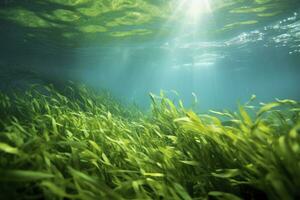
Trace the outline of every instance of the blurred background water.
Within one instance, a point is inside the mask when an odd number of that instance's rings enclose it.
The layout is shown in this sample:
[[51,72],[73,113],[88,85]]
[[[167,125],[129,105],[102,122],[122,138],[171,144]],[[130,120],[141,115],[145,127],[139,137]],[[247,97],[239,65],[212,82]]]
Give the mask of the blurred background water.
[[287,98],[300,100],[300,1],[296,0],[111,0],[46,0],[42,1],[26,0],[2,0],[0,4],[0,90],[5,91],[15,87],[24,88],[33,83],[52,83],[59,87],[65,85],[68,80],[83,83],[90,87],[107,89],[124,101],[133,102],[145,108],[149,106],[149,92],[157,94],[162,90],[173,98],[176,91],[186,104],[191,105],[196,93],[199,103],[199,108],[203,110],[212,109],[234,109],[238,101],[245,102],[254,94],[263,102]]

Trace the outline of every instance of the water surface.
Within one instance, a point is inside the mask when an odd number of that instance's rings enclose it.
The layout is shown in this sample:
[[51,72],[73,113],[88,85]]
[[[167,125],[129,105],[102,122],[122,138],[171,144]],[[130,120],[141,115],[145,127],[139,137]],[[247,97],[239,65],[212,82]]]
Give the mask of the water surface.
[[260,101],[289,98],[300,100],[300,17],[300,2],[296,0],[157,0],[150,1],[142,0],[116,0],[108,1],[84,0],[70,1],[64,0],[26,1],[9,0],[0,2],[0,45],[1,85],[1,89],[6,90],[12,85],[22,87],[34,82],[51,83],[63,86],[67,80],[83,83],[96,88],[106,88],[118,97],[146,108],[149,104],[149,91],[158,94],[162,89],[173,98],[176,91],[187,105],[191,105],[196,93],[201,110],[214,109],[235,108],[238,101],[245,102],[254,93]]

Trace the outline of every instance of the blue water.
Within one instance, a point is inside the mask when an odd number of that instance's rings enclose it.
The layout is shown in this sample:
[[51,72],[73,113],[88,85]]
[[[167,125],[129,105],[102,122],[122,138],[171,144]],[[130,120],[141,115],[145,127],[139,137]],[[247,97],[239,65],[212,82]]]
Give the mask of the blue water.
[[[0,65],[2,69],[2,90],[8,89],[8,84],[22,86],[35,82],[57,82],[62,85],[67,79],[83,83],[91,87],[100,89],[105,88],[124,101],[133,102],[145,108],[150,105],[149,92],[157,94],[163,91],[172,98],[182,99],[187,106],[191,105],[197,95],[199,110],[218,109],[235,109],[238,102],[246,102],[254,93],[261,102],[273,101],[275,98],[300,100],[300,13],[299,4],[295,4],[295,6],[274,17],[269,18],[262,23],[246,26],[236,26],[232,31],[211,35],[207,29],[212,30],[228,19],[219,14],[204,13],[201,20],[195,22],[185,19],[174,22],[170,21],[160,22],[155,29],[170,29],[170,33],[166,36],[155,35],[136,41],[135,36],[122,40],[117,38],[104,43],[91,42],[70,47],[52,39],[48,40],[43,38],[31,39],[24,37],[30,30],[14,25],[12,21],[2,20],[0,32],[4,34],[1,39],[0,56]],[[19,69],[23,71],[38,72],[40,78],[33,77],[28,73],[21,74]],[[9,79],[3,74],[16,70],[13,78]],[[249,16],[241,14],[244,19]]]

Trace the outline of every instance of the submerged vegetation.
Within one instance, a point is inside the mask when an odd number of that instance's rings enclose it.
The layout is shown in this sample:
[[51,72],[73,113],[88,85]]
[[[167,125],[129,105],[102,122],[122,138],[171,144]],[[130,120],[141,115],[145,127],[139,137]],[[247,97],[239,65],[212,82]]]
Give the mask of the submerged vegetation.
[[59,92],[52,87],[36,86],[26,92],[8,96],[2,93],[0,97],[0,110],[1,114],[0,125],[0,194],[2,199],[174,199],[296,199],[300,197],[300,103],[292,100],[279,100],[263,105],[259,108],[251,107],[251,102],[239,107],[239,112],[219,112],[213,111],[209,114],[201,115],[184,107],[181,101],[176,104],[162,94],[161,96],[150,95],[152,99],[152,111],[146,115],[135,109],[125,107],[108,94],[98,94],[83,87],[70,86]]
[[[255,96],[244,105],[239,105],[237,111],[211,111],[207,113],[198,113],[195,106],[187,109],[181,101],[173,101],[162,93],[158,96],[151,94],[151,111],[147,112],[121,102],[105,91],[99,92],[72,84],[67,86],[65,79],[90,85],[111,85],[111,91],[130,91],[132,97],[138,97],[140,93],[158,88],[174,87],[187,93],[191,90],[204,88],[208,94],[214,89],[211,99],[223,92],[222,88],[232,88],[228,96],[243,90],[262,92],[272,89],[267,96],[275,96],[288,88],[287,93],[297,97],[297,70],[300,45],[299,0],[92,0],[0,0],[0,42],[3,48],[0,55],[0,150],[0,199],[74,199],[78,200],[117,199],[196,199],[223,199],[228,200],[251,199],[264,199],[285,200],[300,199],[300,102],[286,99],[258,105],[253,103]],[[269,66],[268,54],[276,58]],[[28,88],[33,83],[39,83]]]

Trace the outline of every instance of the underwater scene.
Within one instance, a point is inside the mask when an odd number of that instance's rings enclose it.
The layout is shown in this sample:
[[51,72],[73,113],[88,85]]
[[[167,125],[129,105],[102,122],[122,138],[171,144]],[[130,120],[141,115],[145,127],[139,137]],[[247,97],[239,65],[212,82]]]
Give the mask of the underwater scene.
[[0,199],[95,200],[142,200],[146,199],[169,200],[254,200],[258,199],[281,200],[300,199],[300,0],[0,0]]

